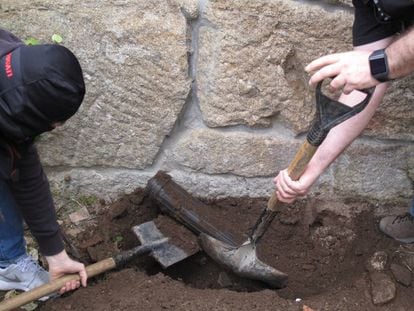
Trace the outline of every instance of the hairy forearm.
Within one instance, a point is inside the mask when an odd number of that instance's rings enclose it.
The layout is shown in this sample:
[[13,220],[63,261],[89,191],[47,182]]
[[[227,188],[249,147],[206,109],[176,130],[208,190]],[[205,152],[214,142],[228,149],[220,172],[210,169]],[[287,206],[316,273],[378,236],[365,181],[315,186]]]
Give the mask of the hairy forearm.
[[403,77],[408,75],[414,71],[414,27],[413,27],[407,31],[399,38],[386,48],[386,52],[388,60],[389,70],[390,72],[389,76],[391,79],[395,79]]
[[[374,93],[369,103],[365,109],[357,115],[333,128],[330,132],[309,163],[307,170],[310,175],[319,176],[352,142],[357,137],[361,134],[374,114],[384,95],[388,85],[385,83],[377,85]],[[370,53],[375,50],[388,47],[392,44],[394,39],[393,36],[373,43],[362,46],[355,47],[355,50],[360,51],[369,51]],[[364,95],[358,92],[353,92],[348,95],[343,94],[339,100],[342,103],[349,106],[353,106],[362,100]]]
[[[274,180],[277,190],[277,197],[281,202],[291,203],[299,196],[305,195],[318,178],[326,169],[344,150],[363,130],[369,122],[382,99],[388,84],[379,84],[376,88],[374,93],[368,105],[363,111],[333,128],[328,134],[324,141],[318,148],[316,152],[306,167],[304,172],[298,180],[294,181],[289,178],[287,170],[282,170]],[[339,102],[352,106],[360,102],[366,94],[358,92],[353,92],[348,95],[342,95]]]
[[[387,84],[382,84],[377,86],[373,96],[367,107],[360,113],[335,127],[331,130],[321,146],[320,146],[310,162],[308,168],[312,174],[319,176],[361,133],[365,128],[374,114],[383,97],[387,87]],[[339,99],[342,103],[351,105],[357,102],[360,102],[364,95],[360,93],[355,92],[348,95],[344,95]]]

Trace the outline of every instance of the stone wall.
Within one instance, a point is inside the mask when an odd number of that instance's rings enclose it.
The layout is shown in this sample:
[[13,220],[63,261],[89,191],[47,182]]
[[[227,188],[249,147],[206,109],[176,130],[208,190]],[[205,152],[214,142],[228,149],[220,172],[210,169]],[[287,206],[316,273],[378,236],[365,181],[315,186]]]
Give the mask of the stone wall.
[[[307,85],[308,76],[302,68],[317,56],[351,49],[352,1],[236,0],[174,0],[160,1],[118,0],[98,1],[3,0],[0,5],[0,26],[10,30],[22,38],[34,37],[46,44],[55,32],[63,37],[63,44],[74,51],[83,66],[87,87],[87,95],[79,113],[62,128],[43,136],[37,144],[54,190],[114,198],[141,186],[160,169],[168,170],[178,182],[195,195],[208,197],[241,196],[261,197],[269,195],[273,188],[272,177],[281,169],[286,167],[303,139],[314,112],[313,94]],[[311,195],[352,197],[363,196],[370,200],[407,201],[413,191],[414,167],[414,100],[413,78],[409,77],[394,84],[366,131],[324,174],[313,189]]]

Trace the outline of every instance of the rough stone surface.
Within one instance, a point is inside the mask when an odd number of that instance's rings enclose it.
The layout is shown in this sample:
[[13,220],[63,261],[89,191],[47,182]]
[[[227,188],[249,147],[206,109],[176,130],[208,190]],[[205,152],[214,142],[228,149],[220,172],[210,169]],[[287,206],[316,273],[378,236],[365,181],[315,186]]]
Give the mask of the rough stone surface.
[[[0,15],[4,27],[9,29],[22,37],[34,37],[48,44],[53,33],[59,33],[63,38],[63,44],[71,48],[80,59],[84,72],[87,88],[86,99],[78,114],[63,128],[43,138],[39,147],[44,163],[51,166],[68,165],[76,167],[103,166],[143,169],[151,165],[165,137],[171,130],[183,106],[190,89],[187,65],[186,21],[180,10],[179,5],[173,1],[168,2],[150,1],[107,1],[103,7],[100,2],[62,1],[38,1],[32,2],[6,1],[1,5],[9,11]],[[21,16],[18,12],[25,12]]]
[[[47,172],[54,195],[59,198],[65,198],[71,196],[93,195],[104,200],[112,200],[125,194],[133,192],[137,187],[145,187],[147,182],[155,174],[151,173],[145,173],[129,170],[116,170],[94,169],[73,169],[60,172],[49,168]],[[66,178],[70,175],[70,179]]]
[[410,76],[392,83],[383,101],[377,110],[364,133],[369,136],[373,136],[378,138],[401,139],[412,141],[414,140],[414,115],[412,107],[412,103],[414,99],[414,91],[413,87],[414,81],[414,76]]
[[[281,169],[285,168],[293,158],[301,140],[292,138],[285,138],[286,133],[269,135],[259,135],[234,131],[224,133],[212,130],[206,129],[191,132],[182,138],[173,152],[173,160],[180,166],[208,174],[231,174],[248,177],[261,176],[272,176]],[[331,171],[334,175],[333,184],[329,185],[319,184],[319,190],[324,190],[328,187],[333,188],[338,193],[346,194],[351,193],[367,197],[374,196],[378,199],[389,200],[397,196],[409,197],[411,189],[410,185],[411,181],[406,174],[407,160],[414,156],[414,149],[397,144],[386,145],[370,142],[361,142],[352,146],[333,166],[332,171],[328,170],[325,174],[325,179],[329,179]]]
[[407,267],[410,271],[414,271],[414,244],[401,244],[399,247],[398,251],[396,252],[399,259],[402,264]]
[[[71,190],[115,198],[142,185],[160,169],[169,170],[191,192],[201,196],[268,196],[273,190],[272,177],[289,163],[304,136],[315,110],[313,95],[307,84],[308,76],[303,69],[308,62],[325,54],[351,49],[352,6],[350,0],[297,1],[285,0],[236,1],[232,0],[174,0],[170,1],[108,0],[104,5],[99,1],[3,0],[0,4],[0,26],[10,30],[22,38],[34,37],[44,43],[50,42],[54,32],[62,36],[64,45],[72,49],[79,58],[83,68],[87,89],[85,101],[78,114],[63,127],[42,137],[38,144],[41,157],[57,194]],[[405,209],[413,190],[414,170],[414,141],[413,76],[392,83],[390,90],[361,139],[352,145],[321,177],[311,191],[310,196],[363,196],[370,200],[401,202],[396,208]],[[380,204],[378,213],[385,213],[387,209]],[[65,181],[64,176],[70,174],[74,179]]]
[[368,197],[375,197],[380,200],[388,200],[399,197],[410,197],[412,191],[410,178],[406,175],[406,169],[409,164],[409,159],[414,156],[414,147],[401,144],[395,143],[383,144],[378,144],[372,141],[361,141],[352,145],[336,162],[334,174],[335,182],[335,191],[339,193],[353,193],[356,195]]
[[386,268],[388,264],[388,254],[384,251],[378,251],[374,253],[370,259],[367,265],[368,270],[371,271],[384,271]]
[[264,176],[272,176],[279,170],[285,168],[293,158],[296,151],[300,144],[300,140],[290,139],[286,139],[282,136],[272,136],[258,135],[240,132],[222,133],[215,130],[196,130],[192,132],[186,137],[182,138],[173,153],[173,159],[181,166],[190,168],[193,170],[209,174],[230,174],[247,177]]
[[405,267],[395,263],[392,263],[390,267],[393,274],[397,282],[407,287],[411,285],[412,279],[412,273]]
[[88,219],[90,218],[90,215],[88,210],[86,207],[82,207],[77,211],[70,214],[69,213],[69,218],[71,221],[71,222],[75,223],[75,224]]
[[383,272],[370,272],[371,286],[371,290],[372,300],[375,305],[381,305],[391,301],[395,298],[396,292],[396,287],[394,283],[388,275]]
[[303,131],[311,120],[312,102],[306,95],[307,89],[307,78],[303,68],[312,59],[325,53],[349,49],[350,36],[351,14],[343,10],[337,10],[327,13],[326,9],[293,1],[261,1],[210,1],[205,10],[204,18],[208,21],[200,27],[199,59],[197,76],[199,97],[204,119],[209,126],[215,127],[244,124],[254,127],[270,126],[273,117],[279,114],[297,131]]
[[[48,175],[51,180],[51,184],[57,196],[80,195],[91,194],[101,198],[110,200],[124,194],[132,192],[136,187],[145,187],[148,180],[155,175],[151,172],[148,173],[136,172],[128,170],[121,171],[85,169],[73,169],[67,172],[48,171]],[[174,180],[193,195],[201,197],[208,197],[223,198],[229,196],[238,197],[242,196],[255,197],[265,197],[269,196],[274,188],[271,178],[249,178],[230,176],[210,176],[202,174],[186,173],[180,170],[173,170],[169,172]],[[69,173],[71,177],[71,181],[67,182],[64,178]]]
[[[203,17],[207,21],[200,26],[198,68],[197,75],[199,99],[204,119],[209,126],[216,127],[244,124],[253,127],[270,126],[275,116],[280,114],[290,127],[298,132],[305,131],[311,119],[313,108],[313,99],[307,87],[307,76],[303,69],[308,62],[324,54],[352,50],[351,39],[352,11],[337,4],[343,1],[326,1],[332,5],[302,3],[295,1],[239,1],[224,0],[208,2]],[[395,83],[368,128],[367,134],[387,138],[414,138],[414,114],[411,109],[412,89],[412,77]],[[395,98],[398,98],[399,106],[395,107]]]
[[197,0],[177,0],[177,4],[178,2],[181,6],[182,10],[187,18],[193,20],[198,18],[200,14],[199,5],[199,1]]

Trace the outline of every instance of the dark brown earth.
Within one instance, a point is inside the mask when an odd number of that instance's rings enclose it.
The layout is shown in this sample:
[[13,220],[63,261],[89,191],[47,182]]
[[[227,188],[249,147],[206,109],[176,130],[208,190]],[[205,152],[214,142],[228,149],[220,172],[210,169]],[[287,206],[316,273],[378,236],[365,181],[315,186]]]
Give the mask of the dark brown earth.
[[[276,218],[258,246],[258,255],[261,260],[290,275],[288,287],[278,290],[272,289],[263,283],[241,279],[218,266],[201,251],[166,270],[162,269],[154,259],[148,256],[139,257],[121,270],[109,272],[90,280],[87,287],[49,301],[40,306],[41,310],[209,310],[413,310],[413,287],[403,285],[396,281],[390,269],[391,262],[401,264],[401,246],[380,233],[377,228],[377,220],[371,215],[374,208],[361,200],[345,200],[341,202],[330,202],[314,199],[301,201],[291,206],[286,206]],[[135,246],[139,243],[131,230],[132,226],[154,219],[163,230],[175,232],[174,242],[196,250],[195,237],[176,222],[165,221],[161,218],[156,219],[160,212],[156,204],[146,196],[141,188],[111,204],[89,209],[93,219],[80,234],[70,240],[84,263],[89,264]],[[266,199],[228,198],[219,200],[203,201],[204,210],[197,210],[198,215],[213,222],[217,228],[230,234],[239,241],[243,240],[266,204]],[[396,287],[396,294],[392,301],[382,305],[373,305],[372,289],[377,286],[371,280],[374,273],[367,263],[377,251],[385,251],[388,256],[388,262],[382,273],[388,275]]]

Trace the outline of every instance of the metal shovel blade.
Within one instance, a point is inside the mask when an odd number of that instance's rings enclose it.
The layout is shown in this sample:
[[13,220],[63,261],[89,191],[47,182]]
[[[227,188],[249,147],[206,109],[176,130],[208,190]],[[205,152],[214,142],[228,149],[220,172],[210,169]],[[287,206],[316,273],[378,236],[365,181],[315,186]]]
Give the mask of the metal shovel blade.
[[151,245],[165,239],[165,243],[164,243],[151,251],[150,255],[160,263],[163,268],[166,268],[190,256],[180,248],[168,242],[168,238],[163,235],[158,229],[153,220],[136,226],[132,228],[133,231],[140,241],[142,245]]
[[213,260],[241,277],[251,279],[262,281],[276,288],[283,288],[287,286],[288,279],[288,275],[264,263],[257,258],[255,246],[249,241],[238,247],[231,246],[208,235],[201,233],[199,237],[200,242],[203,249]]

